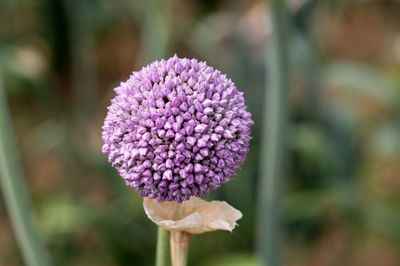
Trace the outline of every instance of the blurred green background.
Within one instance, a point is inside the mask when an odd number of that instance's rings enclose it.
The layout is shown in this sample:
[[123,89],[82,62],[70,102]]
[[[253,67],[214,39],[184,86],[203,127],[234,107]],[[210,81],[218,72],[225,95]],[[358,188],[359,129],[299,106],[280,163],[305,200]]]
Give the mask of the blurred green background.
[[[271,34],[269,3],[261,0],[241,1],[196,0],[189,1],[73,0],[1,0],[0,5],[0,79],[6,91],[22,165],[38,224],[55,265],[154,265],[156,227],[145,215],[138,194],[126,186],[101,152],[101,128],[114,88],[134,71],[156,59],[167,58],[176,53],[181,57],[196,57],[228,74],[244,94],[253,118],[251,151],[236,179],[210,194],[207,198],[225,200],[243,212],[244,216],[233,233],[217,232],[192,237],[189,254],[189,266],[252,266],[261,264],[255,254],[257,207],[257,186],[259,182],[260,147],[263,101],[269,70],[266,63]],[[283,205],[283,235],[282,264],[289,266],[329,266],[340,265],[369,266],[400,266],[400,1],[301,0],[287,0],[290,17],[290,122],[288,135],[289,155]],[[15,266],[23,263],[2,197],[0,197],[0,265]]]

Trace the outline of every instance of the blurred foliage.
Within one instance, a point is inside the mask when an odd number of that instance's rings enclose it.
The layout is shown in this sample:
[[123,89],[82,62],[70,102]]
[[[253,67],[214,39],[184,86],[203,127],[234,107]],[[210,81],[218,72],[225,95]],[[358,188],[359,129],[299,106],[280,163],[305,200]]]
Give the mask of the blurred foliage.
[[[220,232],[192,237],[189,258],[189,265],[259,265],[254,253],[256,190],[258,183],[259,150],[265,80],[270,72],[263,60],[270,36],[268,3],[260,0],[244,1],[116,1],[94,0],[71,1],[55,0],[0,1],[0,61],[19,148],[35,210],[55,265],[152,265],[154,260],[156,227],[146,218],[138,194],[126,187],[101,152],[101,127],[115,86],[133,71],[164,54],[199,58],[227,73],[243,92],[255,122],[252,131],[251,153],[235,179],[207,197],[228,201],[245,214],[234,233]],[[291,122],[289,135],[290,159],[286,192],[284,196],[284,265],[356,265],[400,265],[400,79],[400,4],[395,1],[341,0],[337,1],[288,0],[291,16]],[[22,265],[4,205],[0,200],[0,265]]]

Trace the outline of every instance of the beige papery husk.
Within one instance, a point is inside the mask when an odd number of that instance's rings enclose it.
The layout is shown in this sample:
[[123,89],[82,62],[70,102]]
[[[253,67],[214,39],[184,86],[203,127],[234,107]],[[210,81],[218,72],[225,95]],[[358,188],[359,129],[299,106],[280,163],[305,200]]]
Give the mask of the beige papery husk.
[[212,201],[208,202],[196,197],[191,197],[191,199],[182,203],[172,202],[159,202],[155,199],[151,199],[145,198],[143,204],[147,217],[159,226],[167,230],[171,231],[170,244],[171,242],[171,258],[174,266],[178,266],[183,265],[181,256],[187,252],[190,234],[198,234],[218,230],[226,230],[231,232],[236,225],[236,221],[242,217],[242,213],[224,201]]

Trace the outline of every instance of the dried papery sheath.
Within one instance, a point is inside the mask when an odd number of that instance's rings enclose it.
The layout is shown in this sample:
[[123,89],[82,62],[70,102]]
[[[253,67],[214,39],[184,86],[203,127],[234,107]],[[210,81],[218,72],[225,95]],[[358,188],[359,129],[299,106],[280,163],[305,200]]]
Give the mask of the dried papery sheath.
[[242,92],[238,91],[233,82],[223,74],[209,66],[204,62],[199,62],[195,59],[178,58],[175,54],[171,59],[157,61],[132,74],[130,78],[115,89],[116,95],[108,109],[108,113],[102,128],[103,152],[108,154],[108,159],[129,186],[139,191],[139,195],[160,201],[176,201],[180,203],[194,196],[199,197],[213,189],[217,189],[221,184],[230,180],[235,176],[235,171],[244,161],[249,150],[250,128],[253,122],[245,104]]
[[231,231],[235,228],[237,220],[242,219],[242,213],[224,201],[212,201],[208,202],[196,197],[192,197],[188,200],[181,204],[174,202],[166,202],[160,203],[153,199],[144,199],[143,205],[147,216],[150,219],[159,226],[167,230],[185,232],[192,234],[199,234],[219,230],[224,230]]

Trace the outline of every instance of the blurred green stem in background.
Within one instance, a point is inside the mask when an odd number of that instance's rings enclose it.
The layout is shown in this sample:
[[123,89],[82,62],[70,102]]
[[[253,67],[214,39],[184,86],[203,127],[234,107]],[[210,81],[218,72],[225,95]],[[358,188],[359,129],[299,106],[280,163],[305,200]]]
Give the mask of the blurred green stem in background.
[[84,0],[75,2],[66,0],[64,0],[63,3],[65,7],[68,25],[68,29],[71,53],[72,75],[72,84],[74,95],[74,118],[76,122],[85,125],[96,108],[97,89],[96,54],[96,50],[94,36],[94,31],[93,10],[89,2]]
[[286,145],[288,110],[289,68],[287,17],[286,9],[284,1],[276,0],[268,1],[271,15],[271,21],[273,29],[272,38],[272,42],[267,54],[268,68],[268,84],[265,96],[265,105],[263,117],[263,131],[260,168],[260,182],[258,194],[258,210],[257,247],[263,263],[262,265],[275,266],[280,264],[281,228],[281,210],[282,206],[281,201],[285,183],[284,174],[286,151]]
[[11,123],[5,93],[0,74],[0,175],[0,179],[2,191],[14,231],[26,265],[33,266],[45,266],[50,265],[50,261],[48,253],[42,242],[40,235],[34,223],[34,219],[28,196],[23,179],[23,175],[18,160],[16,145],[14,141]]
[[169,247],[168,242],[169,244],[169,232],[166,230],[160,227],[158,227],[157,239],[156,256],[156,260],[155,265],[158,266],[167,266],[168,264],[169,259],[168,255]]
[[156,0],[149,0],[144,2],[145,6],[144,13],[145,11],[145,18],[144,25],[142,29],[141,45],[140,50],[143,57],[142,60],[143,63],[147,64],[155,60],[160,60],[167,55],[169,43],[170,28],[168,19],[169,17],[169,9],[170,1]]
[[[147,64],[155,60],[160,60],[167,55],[167,52],[169,44],[169,38],[170,30],[169,32],[168,13],[169,15],[168,9],[170,2],[161,0],[149,0],[145,2],[145,10],[144,8],[145,16],[142,31],[140,53],[142,57],[140,62],[143,64]],[[156,253],[156,257],[155,266],[165,266],[169,265],[169,237],[170,233],[166,230],[158,226]]]

